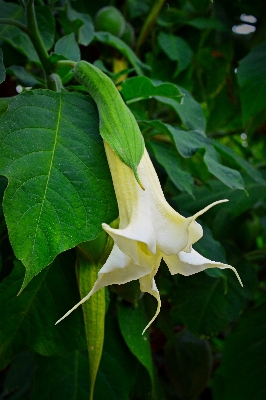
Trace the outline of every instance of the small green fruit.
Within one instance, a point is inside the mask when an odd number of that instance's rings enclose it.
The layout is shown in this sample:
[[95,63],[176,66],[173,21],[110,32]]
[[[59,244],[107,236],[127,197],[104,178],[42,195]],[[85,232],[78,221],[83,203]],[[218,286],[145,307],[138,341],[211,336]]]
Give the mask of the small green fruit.
[[121,12],[116,8],[112,6],[108,6],[101,8],[97,13],[95,17],[95,30],[98,31],[106,31],[111,33],[116,36],[120,37],[124,34],[126,27],[126,22]]

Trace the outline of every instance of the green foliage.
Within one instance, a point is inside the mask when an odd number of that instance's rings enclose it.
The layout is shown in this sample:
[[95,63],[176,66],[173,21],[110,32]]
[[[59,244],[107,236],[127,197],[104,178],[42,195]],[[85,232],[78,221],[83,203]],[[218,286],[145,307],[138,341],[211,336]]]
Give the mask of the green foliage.
[[[266,3],[242,1],[174,0],[168,4],[161,0],[89,1],[0,0],[0,323],[0,398],[12,400],[104,400],[264,400],[266,396],[265,377],[266,257],[266,96],[266,54],[265,27]],[[90,291],[112,248],[112,241],[102,229],[102,222],[117,227],[118,209],[102,138],[113,142],[113,148],[136,173],[143,151],[144,142],[153,162],[166,198],[172,207],[187,218],[217,200],[228,199],[227,203],[217,205],[199,218],[205,235],[193,247],[206,258],[235,266],[243,282],[242,289],[231,270],[210,269],[192,276],[170,275],[164,262],[155,278],[162,302],[160,314],[143,337],[141,332],[156,310],[152,296],[142,295],[137,281],[102,289],[55,327],[55,322]],[[246,29],[255,28],[254,32],[245,35],[238,32],[247,17]],[[94,90],[92,71],[96,71],[98,81]],[[99,101],[101,84],[106,103]],[[138,136],[132,134],[131,122]]]

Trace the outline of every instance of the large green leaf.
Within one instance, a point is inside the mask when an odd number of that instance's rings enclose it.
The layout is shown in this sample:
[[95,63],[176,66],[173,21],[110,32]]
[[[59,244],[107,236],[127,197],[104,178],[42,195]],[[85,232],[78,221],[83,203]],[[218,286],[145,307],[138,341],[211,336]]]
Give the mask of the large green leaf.
[[5,71],[5,69],[3,61],[3,55],[1,47],[0,50],[0,84],[4,81],[6,76]]
[[122,54],[127,58],[134,68],[137,74],[139,75],[143,75],[143,68],[145,69],[150,68],[145,64],[138,58],[134,52],[124,41],[108,32],[95,32],[94,39],[101,42],[111,46],[118,50]]
[[143,76],[139,76],[128,79],[122,83],[122,94],[127,103],[132,103],[132,102],[153,97],[158,96],[175,99],[177,102],[181,102],[184,95],[181,92],[176,85],[166,82],[159,82],[155,81]]
[[4,212],[9,232],[10,240],[16,256],[26,265],[26,274],[23,287],[61,252],[73,247],[81,242],[94,239],[101,231],[101,222],[111,222],[117,215],[116,202],[101,137],[98,132],[98,115],[95,105],[90,98],[77,94],[64,92],[58,93],[39,90],[31,92],[26,92],[14,99],[10,105],[9,109],[1,119],[0,132],[1,157],[0,164],[0,173],[8,178],[9,184],[4,197]]
[[241,88],[240,96],[241,95],[243,118],[245,124],[249,118],[256,115],[260,111],[266,108],[266,99],[265,95],[266,85],[266,42],[263,42],[262,44],[256,47],[245,57],[240,61],[237,73],[238,81]]
[[265,379],[266,365],[265,355],[266,351],[266,305],[265,303],[256,309],[250,310],[243,314],[238,324],[228,336],[225,341],[225,348],[221,366],[217,371],[214,381],[213,387],[215,400],[233,400],[237,399],[246,400],[264,400],[266,397],[266,383]]
[[15,262],[15,267],[11,274],[0,283],[0,291],[0,369],[4,368],[18,353],[25,350],[32,349],[41,354],[47,356],[55,355],[81,348],[86,350],[86,341],[84,327],[82,323],[82,312],[81,308],[64,321],[55,326],[55,322],[70,308],[79,301],[79,296],[77,288],[74,269],[75,261],[70,252],[61,255],[44,271],[35,278],[18,297],[17,294],[23,281],[24,269],[20,262]]

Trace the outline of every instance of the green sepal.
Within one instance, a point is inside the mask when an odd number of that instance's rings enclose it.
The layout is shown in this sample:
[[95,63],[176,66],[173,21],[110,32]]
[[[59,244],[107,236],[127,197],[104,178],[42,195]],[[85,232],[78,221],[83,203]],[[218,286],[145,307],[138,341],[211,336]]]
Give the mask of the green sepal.
[[133,115],[124,102],[116,87],[109,77],[96,67],[84,61],[79,61],[74,68],[74,74],[77,80],[85,86],[97,105],[100,117],[100,133],[103,138],[124,163],[130,167],[133,171],[137,181],[142,186],[139,180],[137,170],[138,165],[142,157],[144,150],[144,141],[137,123]]

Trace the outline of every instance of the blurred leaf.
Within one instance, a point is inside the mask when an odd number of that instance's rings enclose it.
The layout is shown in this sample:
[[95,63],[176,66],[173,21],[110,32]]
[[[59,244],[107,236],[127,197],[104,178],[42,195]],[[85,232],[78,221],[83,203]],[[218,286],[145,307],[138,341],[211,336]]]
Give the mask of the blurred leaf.
[[179,317],[190,331],[197,335],[205,335],[207,336],[214,335],[224,330],[229,323],[236,319],[245,306],[247,297],[249,297],[249,292],[245,286],[250,284],[248,283],[249,276],[245,276],[239,269],[239,273],[243,282],[244,290],[240,285],[237,279],[232,271],[225,271],[225,275],[218,278],[209,277],[206,273],[199,273],[189,277],[178,276],[177,283],[171,295],[172,305],[172,319]]
[[103,43],[111,46],[115,48],[116,49],[127,58],[134,68],[137,74],[139,75],[143,75],[143,70],[141,69],[149,69],[149,67],[140,60],[129,46],[119,38],[115,36],[108,32],[95,32],[94,37],[94,39]]
[[68,3],[67,6],[67,15],[70,21],[74,21],[78,20],[82,22],[82,26],[78,29],[78,43],[82,45],[87,46],[90,44],[93,39],[94,33],[94,28],[93,23],[91,17],[87,14],[82,13],[78,12],[71,7],[70,3]]
[[137,358],[140,363],[146,368],[149,373],[152,384],[153,382],[154,384],[152,359],[150,346],[146,331],[142,336],[142,332],[147,324],[147,319],[144,312],[143,304],[140,300],[138,307],[134,307],[123,302],[119,303],[118,315],[118,319],[121,332],[124,338],[126,343],[130,350]]
[[[34,357],[33,352],[28,351],[20,353],[12,362],[9,367],[4,381],[2,394],[1,397],[4,398],[6,397],[11,400],[18,400],[23,399],[25,394],[29,396],[28,390],[30,389],[31,384],[31,380],[33,376],[35,367],[34,366]],[[30,397],[25,397],[25,399],[28,398]]]
[[196,130],[203,134],[204,134],[206,127],[206,121],[203,114],[200,104],[192,97],[190,93],[183,88],[179,86],[177,86],[184,95],[185,95],[181,104],[174,99],[164,98],[159,96],[155,96],[157,100],[172,107],[179,116],[182,122],[187,129],[192,130]]
[[155,81],[143,76],[139,77],[141,76],[128,79],[122,83],[122,94],[127,103],[131,103],[131,102],[158,96],[169,98],[174,98],[177,102],[181,103],[183,95],[177,87],[177,86],[171,83],[167,83],[159,82]]
[[175,150],[163,144],[156,142],[148,142],[149,147],[151,147],[154,153],[157,160],[165,169],[169,177],[179,190],[187,192],[192,195],[193,195],[192,189],[194,185],[194,182],[191,174],[184,170],[182,168],[178,159],[178,155]]
[[228,28],[219,20],[215,18],[210,18],[198,17],[188,21],[187,24],[194,27],[202,30],[205,29],[214,29],[220,31],[228,31]]
[[26,71],[24,67],[20,66],[11,66],[7,68],[7,72],[15,76],[18,82],[27,87],[31,87],[39,83],[39,81],[33,76]]
[[67,398],[69,400],[89,400],[89,368],[87,352],[85,351],[75,350],[77,351],[65,354],[59,357],[47,357],[37,356],[35,357],[36,367],[36,371],[34,375],[33,386],[33,391],[29,400],[62,400]]
[[213,384],[213,392],[215,400],[233,400],[237,399],[246,400],[264,400],[266,396],[266,388],[265,375],[266,363],[265,359],[266,347],[266,303],[257,308],[249,310],[242,315],[237,325],[225,340],[225,347],[221,367],[217,370]]
[[58,93],[47,91],[37,90],[23,93],[12,101],[7,112],[1,119],[1,155],[0,166],[1,174],[7,176],[10,182],[6,191],[3,206],[11,243],[16,255],[26,266],[26,274],[23,287],[61,252],[70,248],[81,242],[94,239],[101,231],[101,222],[110,222],[117,217],[115,198],[102,141],[98,131],[98,117],[96,107],[90,98],[74,93],[62,92]]
[[227,158],[237,166],[244,170],[254,181],[259,183],[266,186],[266,182],[259,171],[247,161],[243,158],[237,155],[233,150],[228,147],[221,144],[219,142],[213,141],[213,145],[216,150],[225,157]]
[[186,41],[180,37],[171,34],[167,34],[161,31],[158,37],[158,42],[160,46],[163,51],[170,59],[174,61],[178,61],[178,66],[175,75],[176,75],[185,69],[190,63],[193,53],[190,47]]
[[[30,61],[37,61],[39,60],[36,52],[28,35],[23,32],[18,28],[14,26],[10,25],[0,25],[0,38],[5,40],[16,49],[26,55]],[[39,31],[45,46],[48,51],[52,47],[54,40],[54,20],[51,12],[48,6],[42,5],[44,6],[36,6],[36,15]],[[9,18],[22,23],[25,23],[25,19],[23,9],[22,7],[16,4],[0,0],[0,14],[2,18]]]
[[75,61],[79,61],[80,59],[80,51],[76,41],[74,33],[70,33],[72,34],[66,35],[64,36],[57,41],[55,45],[55,52],[56,54],[64,56],[64,58],[70,60]]
[[227,210],[231,217],[237,217],[252,207],[255,203],[266,198],[266,186],[261,184],[250,182],[252,183],[246,182],[245,187],[247,193],[239,190],[232,190],[227,188],[222,182],[214,181],[209,181],[209,187],[195,187],[193,191],[195,197],[194,201],[188,194],[181,194],[175,197],[175,201],[180,204],[185,205],[184,207],[189,213],[193,214],[199,210],[207,206],[207,205],[220,199],[226,198],[230,201],[222,206]]
[[6,76],[5,69],[3,61],[3,53],[1,47],[0,49],[0,84],[4,81]]
[[238,81],[241,88],[240,94],[242,103],[243,119],[245,124],[249,118],[255,115],[260,111],[266,108],[266,99],[265,95],[266,85],[266,41],[260,45],[256,47],[245,57],[239,62],[239,66],[237,72]]
[[136,370],[136,359],[132,355],[125,344],[120,332],[116,319],[108,314],[107,313],[105,323],[105,336],[103,352],[95,387],[94,400],[101,400],[105,399],[116,400],[129,400],[129,393],[134,383]]
[[81,309],[72,314],[65,320],[55,327],[55,322],[79,299],[77,287],[73,282],[75,281],[74,265],[75,261],[68,252],[57,258],[47,269],[37,276],[19,296],[17,296],[23,280],[24,268],[20,262],[15,262],[15,267],[11,274],[0,283],[0,302],[1,306],[0,313],[0,369],[4,368],[17,354],[28,349],[32,349],[41,354],[47,356],[55,355],[81,348],[85,350],[86,346],[85,332],[83,327]]
[[183,330],[175,335],[174,339],[166,344],[166,363],[167,373],[173,386],[181,397],[182,399],[191,400],[195,400],[204,388],[209,379],[212,365],[212,358],[211,351],[208,341],[199,339],[194,336],[187,330]]
[[36,5],[35,8],[37,23],[40,34],[46,49],[49,50],[51,49],[54,43],[55,33],[55,23],[52,11],[51,11],[50,7],[49,7],[45,5]]
[[244,189],[244,182],[239,172],[221,164],[217,153],[212,145],[211,141],[196,131],[192,131],[188,132],[175,128],[168,124],[164,124],[159,121],[150,121],[146,123],[156,128],[167,132],[172,138],[180,155],[185,158],[193,156],[198,150],[203,148],[205,152],[203,158],[206,165],[209,171],[226,185],[231,188]]
[[[37,368],[34,377],[33,387],[34,387],[30,400],[66,400],[88,400],[90,395],[89,378],[89,369],[88,356],[86,351],[77,350],[55,357],[48,357],[36,356],[36,363]],[[110,399],[111,400],[128,400],[129,396],[129,392],[133,384],[135,371],[136,366],[132,356],[124,344],[118,328],[112,318],[107,317],[106,325],[104,349],[99,371],[97,378],[94,396],[94,400]],[[72,339],[72,334],[68,333],[70,341]]]

